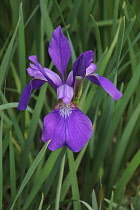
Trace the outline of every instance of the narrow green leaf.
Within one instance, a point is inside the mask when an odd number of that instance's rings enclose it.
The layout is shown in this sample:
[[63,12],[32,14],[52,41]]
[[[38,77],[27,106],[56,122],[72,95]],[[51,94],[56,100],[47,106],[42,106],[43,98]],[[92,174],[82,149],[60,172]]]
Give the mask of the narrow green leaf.
[[111,198],[109,204],[109,208],[108,206],[107,210],[112,210],[113,208],[113,203],[114,197],[114,193],[112,191]]
[[10,102],[12,103],[8,103],[0,105],[0,111],[11,108],[16,108],[18,106],[18,102],[12,102],[14,103]]
[[[40,171],[40,175],[37,183],[35,183],[35,184],[32,188],[30,193],[27,198],[25,204],[24,202],[24,206],[22,210],[24,210],[28,209],[28,208],[30,204],[33,200],[34,199],[36,194],[37,194],[39,189],[42,185],[45,180],[46,180],[47,179],[47,181],[48,180],[46,188],[48,188],[49,183],[52,183],[54,178],[54,176],[53,176],[49,177],[49,176],[51,175],[51,171],[56,168],[58,169],[60,168],[60,164],[65,153],[66,148],[61,149],[57,150],[52,153],[51,154],[45,164],[41,172]],[[46,178],[50,177],[49,178],[51,179],[48,179]],[[57,165],[58,167],[55,166]],[[54,171],[53,172],[54,174]]]
[[112,41],[114,37],[116,32],[117,26],[118,14],[119,10],[119,6],[120,0],[115,0],[114,3],[113,14],[113,18],[112,31]]
[[31,21],[33,17],[36,13],[40,7],[39,3],[37,6],[36,4],[36,6],[32,11],[30,15],[25,24],[25,29],[26,27],[30,21]]
[[111,45],[108,50],[106,54],[105,52],[104,58],[101,64],[100,69],[100,73],[102,76],[104,72],[111,57],[114,49],[118,40],[118,35],[120,27],[121,21],[123,20],[120,20],[118,28],[114,38],[111,44]]
[[40,5],[41,13],[43,18],[44,24],[44,28],[48,38],[48,41],[52,40],[51,39],[52,34],[53,30],[53,26],[51,20],[49,16],[48,10],[46,8],[46,1],[44,0],[40,0]]
[[21,87],[22,91],[25,86],[26,84],[26,70],[25,72],[26,66],[26,60],[25,56],[26,58],[25,51],[25,42],[24,27],[24,21],[22,7],[22,2],[21,2],[19,10],[19,16],[21,19],[20,18],[19,29],[19,41],[18,39],[19,45],[19,61],[20,77]]
[[95,31],[97,43],[97,50],[98,56],[99,58],[102,53],[101,39],[100,34],[100,33],[97,23],[92,15],[90,15],[93,21],[94,27],[95,27]]
[[0,209],[2,209],[3,204],[2,203],[3,199],[2,201],[3,191],[3,163],[2,158],[3,160],[2,155],[2,151],[3,153],[2,148],[2,137],[3,123],[3,114],[1,111],[1,115],[0,130]]
[[92,194],[92,209],[94,210],[98,210],[98,206],[95,192],[93,189]]
[[136,125],[138,118],[139,120],[140,112],[140,104],[138,104],[138,105],[132,114],[132,115],[126,126],[119,143],[118,145],[115,153],[115,157],[113,161],[112,169],[110,175],[110,181],[109,186],[111,190],[111,187],[116,177],[118,171],[124,154],[126,150],[126,148],[129,142],[129,140]]
[[[64,200],[65,197],[67,193],[70,186],[70,172],[69,172],[66,177],[63,183],[62,188],[61,197],[61,201]],[[86,151],[88,144],[86,144],[83,149],[82,149],[78,155],[78,156],[75,162],[75,167],[76,171],[77,171],[84,155]]]
[[1,74],[0,81],[0,88],[1,88],[3,83],[8,70],[8,67],[10,59],[11,53],[12,55],[13,46],[16,36],[20,21],[20,17],[19,19],[13,35],[11,40],[9,44],[3,59],[0,67],[0,76]]
[[73,2],[73,6],[72,7],[71,12],[68,23],[71,25],[72,25],[78,13],[80,6],[82,2],[82,0],[77,0]]
[[83,205],[84,203],[85,208],[86,206],[88,210],[94,210],[87,202],[80,200],[79,200]]
[[61,191],[62,181],[64,171],[65,159],[65,154],[64,157],[63,157],[60,169],[60,172],[58,182],[56,194],[55,206],[55,210],[59,210],[60,195]]
[[23,165],[23,169],[22,173],[24,174],[25,169],[26,171],[26,166],[28,157],[30,150],[30,145],[33,140],[33,139],[35,135],[36,130],[38,123],[38,119],[39,119],[42,108],[44,102],[44,98],[47,88],[48,84],[47,83],[43,85],[40,91],[39,95],[37,99],[37,104],[36,102],[35,108],[32,115],[32,120],[31,118],[30,124],[28,128],[28,135],[26,143],[24,150]]
[[[116,208],[118,208],[118,204],[114,202],[112,204],[113,208],[118,209]],[[126,207],[124,207],[120,206],[119,209],[120,210],[126,210]],[[109,204],[110,204],[110,200],[109,200],[105,198],[104,200]],[[113,210],[114,210],[115,209],[113,209]]]
[[133,17],[130,23],[126,29],[124,35],[124,45],[129,36],[131,31],[132,31],[134,25],[136,20],[136,16],[134,16],[134,19]]
[[98,154],[96,153],[94,168],[94,173],[97,173],[99,168],[100,168],[102,162],[104,158],[108,148],[113,136],[116,129],[119,123],[123,113],[133,93],[134,92],[139,81],[140,75],[140,70],[139,72],[140,66],[140,65],[138,65],[134,75],[133,76],[128,84],[125,92],[122,98],[121,100],[120,98],[120,102],[116,108],[115,112],[107,132],[106,135],[105,139],[104,140],[104,144],[100,147],[102,148],[98,148]]
[[41,210],[43,206],[44,196],[44,194],[42,192],[42,196],[38,210]]
[[[24,147],[24,139],[23,135],[19,126],[16,118],[12,111],[13,110],[7,109],[8,113],[10,117],[14,127],[19,140],[22,147]],[[0,95],[4,103],[5,103],[7,103],[6,107],[8,107],[9,106],[7,101],[7,100],[2,92],[3,91],[0,91]],[[3,105],[5,108],[5,105],[3,104],[2,106],[1,104],[1,108],[3,111]]]
[[123,190],[132,176],[135,171],[140,164],[140,150],[138,150],[136,154],[134,156],[129,164],[123,173],[121,177],[116,186],[115,195],[115,200],[119,200],[120,199],[120,195]]
[[20,187],[16,196],[10,209],[10,210],[14,209],[14,207],[15,203],[24,189],[30,179],[34,172],[41,160],[44,155],[46,150],[49,143],[50,142],[46,143],[38,154],[35,159],[31,165],[24,178]]
[[[79,191],[77,178],[76,173],[76,171],[74,159],[72,151],[68,150],[68,157],[70,172],[70,176],[72,191],[72,199],[76,200],[80,200],[80,196]],[[81,208],[81,206],[79,202],[74,202],[73,204],[74,210],[80,210]]]
[[124,38],[125,24],[125,17],[123,17],[121,21],[118,35],[118,41],[116,45],[115,59],[116,63],[116,70],[118,68],[120,57],[122,49]]
[[13,201],[14,198],[16,194],[16,176],[15,163],[14,150],[12,140],[12,136],[10,132],[9,139],[9,145],[10,159],[10,177],[11,191],[11,200]]
[[[135,16],[136,14],[133,8],[129,2],[128,0],[125,0],[125,2],[128,8],[129,8],[129,12],[130,11],[132,16]],[[140,21],[137,15],[136,18],[136,19],[139,26],[140,26]],[[132,18],[131,16],[130,18]]]

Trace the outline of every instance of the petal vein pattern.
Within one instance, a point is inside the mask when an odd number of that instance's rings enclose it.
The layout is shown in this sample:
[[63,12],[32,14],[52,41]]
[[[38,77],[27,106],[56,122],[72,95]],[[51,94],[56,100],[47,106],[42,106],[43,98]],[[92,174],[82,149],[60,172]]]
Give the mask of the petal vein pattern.
[[51,140],[50,144],[49,145],[49,149],[53,151],[64,146],[68,146],[68,148],[75,152],[79,152],[82,148],[90,138],[92,134],[92,124],[89,118],[81,111],[77,108],[72,108],[71,113],[69,116],[65,117],[60,114],[60,110],[58,109],[53,110],[53,111],[44,118],[44,123],[42,139],[45,142]]
[[52,37],[51,42],[49,46],[49,54],[54,64],[61,74],[63,79],[64,79],[64,75],[70,58],[71,56],[71,50],[69,42],[67,38],[63,35],[62,31],[61,26],[58,26],[54,31],[52,35]]

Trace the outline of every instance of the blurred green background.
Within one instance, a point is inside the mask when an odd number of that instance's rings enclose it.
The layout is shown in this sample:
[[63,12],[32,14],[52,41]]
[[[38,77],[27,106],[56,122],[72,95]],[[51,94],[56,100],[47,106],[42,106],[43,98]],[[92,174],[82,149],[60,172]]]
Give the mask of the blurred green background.
[[[134,0],[63,0],[59,1],[53,0],[38,0],[30,1],[25,0],[21,1],[17,0],[3,0],[0,4],[0,58],[1,62],[0,71],[0,171],[0,209],[22,210],[29,209],[37,210],[46,209],[72,209],[76,210],[83,209],[90,209],[97,210],[101,209],[140,210],[140,192],[139,188],[140,180],[140,149],[140,82],[140,0]],[[71,70],[72,64],[79,55],[81,53],[88,50],[93,50],[95,54],[94,62],[98,65],[98,73],[110,79],[124,95],[121,99],[115,102],[101,88],[92,84],[86,80],[84,84],[83,93],[80,102],[79,108],[86,113],[93,123],[93,133],[92,137],[86,146],[78,153],[73,153],[65,148],[60,149],[53,152],[49,151],[41,140],[42,124],[43,119],[54,107],[57,102],[56,94],[50,85],[46,84],[38,91],[34,91],[28,107],[26,111],[19,111],[16,109],[22,90],[31,78],[26,74],[26,69],[29,65],[28,55],[37,55],[40,63],[44,66],[57,71],[51,62],[48,52],[48,47],[53,30],[59,25],[61,25],[64,33],[71,43],[73,54],[67,72]]]

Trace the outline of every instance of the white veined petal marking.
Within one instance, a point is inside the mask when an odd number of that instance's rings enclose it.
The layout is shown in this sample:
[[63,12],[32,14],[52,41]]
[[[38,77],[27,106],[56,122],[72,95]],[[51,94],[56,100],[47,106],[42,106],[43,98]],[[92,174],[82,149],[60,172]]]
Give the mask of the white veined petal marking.
[[70,116],[70,115],[72,112],[72,108],[70,104],[68,104],[62,103],[60,107],[59,108],[59,112],[61,116],[66,118],[66,117]]

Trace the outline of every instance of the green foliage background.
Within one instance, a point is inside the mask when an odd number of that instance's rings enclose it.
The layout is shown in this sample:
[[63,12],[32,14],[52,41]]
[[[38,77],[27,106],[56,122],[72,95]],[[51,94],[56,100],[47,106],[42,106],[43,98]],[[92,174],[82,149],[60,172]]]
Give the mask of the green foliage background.
[[[140,154],[140,84],[139,86],[140,71],[140,1],[136,0],[131,1],[125,0],[63,0],[59,1],[55,0],[38,0],[30,1],[9,0],[0,2],[0,58],[1,62],[0,71],[0,116],[1,120],[0,129],[0,209],[20,209],[24,210],[29,209],[39,210],[43,209],[91,209],[95,210],[102,209],[127,209],[136,210],[140,209],[140,192],[138,186],[140,182],[139,174]],[[73,54],[68,69],[70,71],[73,63],[78,55],[87,50],[94,50],[95,54],[94,62],[98,65],[98,73],[110,79],[124,95],[121,99],[115,102],[99,87],[92,85],[89,81],[85,81],[83,92],[80,102],[80,109],[87,114],[93,123],[93,134],[91,139],[85,147],[78,153],[74,154],[66,148],[59,149],[53,152],[47,150],[47,145],[41,141],[42,120],[54,107],[57,102],[56,94],[50,85],[46,84],[38,91],[34,91],[27,110],[22,112],[16,109],[21,93],[27,82],[31,79],[26,73],[26,69],[29,65],[28,56],[33,55],[37,55],[41,64],[56,71],[48,54],[48,47],[51,37],[52,32],[59,25],[63,26],[63,31],[71,43]]]

